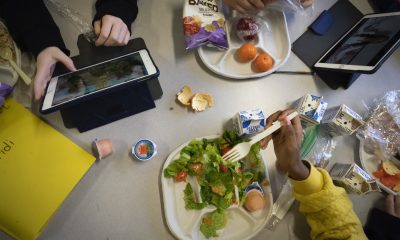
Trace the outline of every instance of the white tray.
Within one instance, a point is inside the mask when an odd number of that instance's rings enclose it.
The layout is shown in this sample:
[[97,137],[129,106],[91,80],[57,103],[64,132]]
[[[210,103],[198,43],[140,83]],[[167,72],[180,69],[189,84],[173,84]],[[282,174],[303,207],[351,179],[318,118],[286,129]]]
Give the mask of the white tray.
[[387,187],[383,184],[375,177],[374,177],[372,173],[378,169],[380,161],[373,155],[368,153],[364,150],[364,144],[361,140],[359,149],[359,153],[361,164],[364,170],[372,177],[377,180],[379,187],[388,193],[392,194],[393,195],[399,195],[399,193],[392,190],[388,187]]
[[220,50],[216,48],[205,46],[198,48],[198,51],[200,58],[203,62],[211,71],[228,78],[238,79],[259,78],[270,74],[275,71],[285,63],[290,55],[291,47],[290,39],[288,31],[286,19],[284,13],[278,10],[271,9],[259,12],[257,16],[265,20],[268,24],[270,32],[266,30],[264,34],[259,34],[259,39],[256,45],[259,49],[268,53],[274,60],[274,66],[268,71],[260,73],[254,72],[251,67],[251,62],[247,63],[242,63],[238,62],[234,59],[234,55],[237,49],[244,43],[237,37],[233,19],[227,19],[226,23],[227,25],[229,49],[227,50]]
[[[172,233],[179,239],[206,239],[200,231],[200,225],[204,214],[214,211],[216,207],[209,206],[201,210],[186,210],[185,205],[183,192],[187,182],[176,183],[173,178],[167,178],[163,176],[164,169],[173,161],[177,159],[183,147],[184,147],[191,142],[189,141],[182,145],[172,152],[164,163],[161,179],[165,215],[167,224]],[[218,239],[227,239],[231,240],[240,239],[249,239],[255,236],[259,231],[263,229],[270,216],[272,208],[272,192],[270,187],[263,187],[267,200],[267,206],[263,211],[255,216],[251,214],[242,207],[240,206],[232,206],[227,209],[228,220],[226,225],[222,231],[218,231],[219,236]],[[215,135],[198,138],[214,139],[220,136]],[[266,168],[267,176],[267,180],[269,180],[267,169]],[[264,157],[264,164],[267,165]]]

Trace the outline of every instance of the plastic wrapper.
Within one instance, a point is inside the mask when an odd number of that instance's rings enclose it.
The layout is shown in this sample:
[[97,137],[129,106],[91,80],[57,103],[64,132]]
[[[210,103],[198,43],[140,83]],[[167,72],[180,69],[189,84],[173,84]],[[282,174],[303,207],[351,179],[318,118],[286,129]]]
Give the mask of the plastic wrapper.
[[366,119],[364,124],[356,133],[357,138],[364,142],[364,151],[370,154],[375,154],[382,160],[389,159],[393,156],[400,160],[400,90],[397,90],[388,92],[381,98],[373,100],[371,103],[365,105],[367,109],[364,119]]
[[229,47],[227,38],[227,34],[225,17],[220,7],[219,1],[213,0],[203,1],[185,0],[184,4],[183,19],[183,28],[186,45],[186,49],[194,49],[206,45],[216,47],[222,49],[226,49]]
[[261,18],[256,15],[246,14],[242,15],[238,15],[233,18],[234,25],[235,29],[234,29],[238,38],[244,42],[254,41],[258,40],[259,33],[260,34],[262,34],[270,31],[270,28],[266,20]]
[[10,92],[11,94],[12,88],[10,85],[3,83],[0,82],[0,107],[4,104],[5,100],[5,96],[7,96]]
[[281,10],[284,12],[296,12],[302,14],[304,13],[304,10],[311,7],[313,10],[313,6],[314,0],[269,0],[266,9],[271,8],[273,8]]
[[284,184],[278,198],[273,205],[272,210],[271,216],[266,225],[266,228],[273,231],[275,230],[277,226],[281,221],[284,217],[292,205],[295,199],[294,198],[292,192],[292,187],[290,181],[287,179]]
[[45,2],[47,7],[48,7],[53,10],[58,14],[70,22],[89,42],[94,42],[97,38],[94,31],[92,26],[90,25],[88,21],[84,19],[80,13],[72,9],[64,3],[56,0],[46,0]]
[[308,128],[304,131],[304,136],[301,149],[301,153],[302,159],[311,162],[315,166],[321,168],[325,168],[327,167],[332,156],[332,154],[336,146],[336,140],[326,131],[319,125],[314,127]]

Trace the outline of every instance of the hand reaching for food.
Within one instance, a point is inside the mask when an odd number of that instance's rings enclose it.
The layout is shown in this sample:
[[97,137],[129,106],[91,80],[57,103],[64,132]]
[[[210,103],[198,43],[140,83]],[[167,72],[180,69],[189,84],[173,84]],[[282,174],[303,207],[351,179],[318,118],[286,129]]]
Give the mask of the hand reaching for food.
[[34,90],[35,100],[39,100],[43,95],[47,84],[50,80],[54,71],[57,62],[60,62],[64,64],[68,70],[72,71],[76,71],[74,64],[71,58],[70,58],[63,52],[57,47],[48,47],[40,52],[38,56],[37,55],[37,60],[36,64],[37,68],[36,73],[34,79]]

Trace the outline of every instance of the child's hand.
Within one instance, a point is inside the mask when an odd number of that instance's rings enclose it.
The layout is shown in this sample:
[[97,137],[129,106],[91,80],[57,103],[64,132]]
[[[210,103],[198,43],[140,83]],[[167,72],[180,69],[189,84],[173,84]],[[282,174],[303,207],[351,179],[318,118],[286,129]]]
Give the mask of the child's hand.
[[56,63],[60,62],[66,66],[70,71],[76,71],[73,61],[57,47],[48,47],[40,52],[37,58],[36,67],[37,65],[36,73],[34,79],[34,90],[35,100],[39,100],[43,95],[46,87],[52,76]]
[[[280,121],[282,127],[276,132],[272,135],[272,139],[274,144],[274,148],[277,159],[277,165],[278,169],[284,172],[289,174],[289,176],[296,180],[303,180],[308,177],[309,173],[309,169],[304,165],[300,159],[300,148],[302,137],[302,129],[299,116],[297,116],[290,121],[287,117],[294,110],[286,110],[282,112],[279,111],[270,116],[267,120],[266,128],[272,125],[273,121]],[[268,137],[261,142],[261,145],[264,149],[270,140],[271,137]]]
[[389,194],[386,198],[386,206],[385,211],[390,214],[396,217],[400,218],[400,196],[394,196]]
[[124,22],[119,18],[114,16],[108,15],[104,15],[101,19],[94,22],[94,27],[95,33],[98,37],[95,43],[96,46],[102,46],[100,45],[109,46],[122,46],[127,45],[130,37],[130,32],[128,28]]

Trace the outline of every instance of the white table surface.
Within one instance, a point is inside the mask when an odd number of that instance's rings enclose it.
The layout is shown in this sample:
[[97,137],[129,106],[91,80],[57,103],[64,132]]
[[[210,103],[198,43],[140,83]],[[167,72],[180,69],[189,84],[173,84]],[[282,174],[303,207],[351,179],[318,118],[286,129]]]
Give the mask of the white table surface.
[[[222,133],[223,127],[236,112],[247,109],[260,108],[267,114],[286,108],[291,102],[308,93],[324,96],[330,107],[345,104],[361,114],[364,110],[363,102],[381,96],[387,91],[400,88],[400,51],[396,51],[374,75],[363,75],[348,89],[331,90],[324,82],[309,75],[291,75],[275,74],[255,80],[226,80],[210,72],[201,62],[196,52],[185,50],[181,24],[183,5],[181,0],[141,0],[139,4],[139,15],[132,27],[134,37],[143,37],[161,73],[159,78],[164,94],[161,99],[156,100],[156,108],[81,134],[75,129],[66,129],[58,112],[44,116],[49,123],[79,145],[89,151],[93,139],[112,138],[115,150],[111,156],[95,163],[61,206],[38,239],[174,239],[165,222],[160,179],[162,166],[170,152],[188,140],[197,137]],[[309,239],[309,229],[304,217],[298,213],[298,206],[296,203],[274,232],[264,229],[254,239]],[[185,84],[190,85],[195,92],[207,92],[214,97],[215,105],[204,112],[194,113],[179,105],[175,100],[175,95]],[[335,1],[317,0],[313,13],[309,9],[303,17],[299,14],[288,16],[288,24],[292,42],[304,32],[307,26],[325,9],[329,8]],[[347,162],[358,161],[358,143],[355,136],[338,138],[338,143],[332,161]],[[158,154],[150,162],[140,162],[129,156],[132,144],[143,138],[152,139],[157,145]],[[382,194],[373,193],[363,197],[350,195],[356,212],[364,224],[369,209],[382,199]],[[78,54],[76,44],[78,33],[72,25],[55,14],[53,14],[68,47],[73,55]],[[65,0],[65,2],[91,20],[94,12],[92,1]],[[292,52],[287,64],[281,70],[288,70],[310,71]],[[373,11],[366,1],[351,1],[365,14]],[[270,172],[275,172],[273,149],[267,149]],[[8,238],[4,234],[0,234],[0,238]]]

